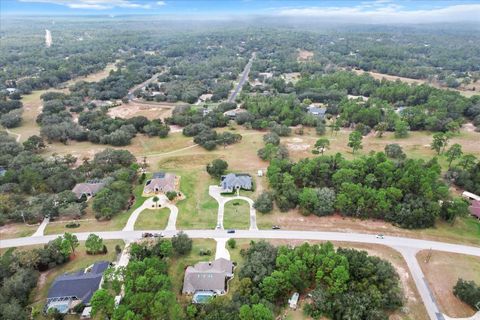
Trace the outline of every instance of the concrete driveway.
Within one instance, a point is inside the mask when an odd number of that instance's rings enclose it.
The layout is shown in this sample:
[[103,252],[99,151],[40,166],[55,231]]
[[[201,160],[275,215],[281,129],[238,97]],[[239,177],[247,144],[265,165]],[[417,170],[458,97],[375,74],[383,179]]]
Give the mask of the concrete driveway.
[[159,200],[157,204],[153,201],[153,197],[146,199],[144,203],[133,212],[130,216],[123,230],[124,231],[133,231],[137,219],[141,212],[147,209],[153,210],[166,207],[170,210],[170,214],[166,229],[172,231],[176,230],[176,222],[178,214],[178,209],[175,205],[171,203],[165,195],[161,194],[157,196]]

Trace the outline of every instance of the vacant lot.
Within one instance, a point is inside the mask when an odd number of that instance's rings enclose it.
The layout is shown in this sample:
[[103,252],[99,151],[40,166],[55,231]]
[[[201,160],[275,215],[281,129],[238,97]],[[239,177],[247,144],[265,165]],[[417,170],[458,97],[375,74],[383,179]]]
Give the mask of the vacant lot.
[[466,280],[472,280],[480,285],[480,258],[472,256],[458,254],[424,250],[417,254],[417,258],[428,282],[431,290],[440,306],[441,311],[451,317],[471,317],[475,312],[472,308],[465,304],[453,295],[453,287],[459,278]]
[[231,200],[225,204],[224,211],[224,229],[248,229],[250,225],[250,207],[248,203],[244,200]]
[[314,55],[314,52],[306,50],[298,49],[298,53],[297,58],[298,61],[307,61],[312,59]]
[[166,228],[170,213],[170,210],[167,208],[161,208],[163,209],[152,210],[148,209],[141,212],[135,224],[135,230],[143,230],[160,229],[164,229]]
[[0,240],[3,239],[8,239],[22,237],[26,237],[32,235],[37,229],[39,225],[40,224],[33,225],[29,225],[21,223],[12,223],[2,226],[0,226]]
[[108,114],[113,118],[117,117],[122,118],[130,118],[136,116],[144,116],[150,120],[157,119],[164,119],[171,116],[175,104],[167,103],[147,103],[149,102],[140,103],[132,101],[127,104],[123,103],[119,106],[115,107],[109,109]]

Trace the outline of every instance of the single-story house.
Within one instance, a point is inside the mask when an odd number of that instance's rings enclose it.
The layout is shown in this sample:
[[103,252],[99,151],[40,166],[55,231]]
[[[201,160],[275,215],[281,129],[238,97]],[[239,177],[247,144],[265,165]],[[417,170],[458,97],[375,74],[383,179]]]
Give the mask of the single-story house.
[[8,87],[10,88],[6,88],[6,90],[9,95],[14,93],[18,91],[16,88]]
[[144,190],[144,194],[151,194],[166,193],[170,191],[176,191],[176,182],[177,178],[175,174],[168,173],[162,172],[158,172],[154,173],[152,179],[147,180],[145,184]]
[[252,177],[248,174],[237,174],[231,173],[226,175],[221,176],[221,181],[220,185],[222,189],[222,193],[231,193],[235,191],[240,189],[247,190],[252,190],[253,188]]
[[74,273],[61,275],[56,278],[50,288],[48,293],[47,300],[44,310],[46,312],[51,308],[56,308],[61,313],[66,313],[78,304],[81,303],[88,305],[95,291],[98,290],[101,284],[104,271],[109,267],[110,263],[106,261],[100,261],[85,269]]
[[79,199],[86,195],[87,199],[96,195],[99,191],[105,187],[105,183],[102,181],[88,181],[84,183],[79,183],[75,185],[72,191],[76,196]]
[[307,107],[307,111],[308,113],[317,117],[323,118],[325,117],[326,109],[327,108],[322,107],[318,107],[312,104]]
[[477,217],[475,218],[480,219],[480,201],[474,200],[471,204],[469,208],[469,210],[472,216]]
[[240,113],[247,112],[247,110],[238,108],[235,109],[226,111],[225,113],[224,111],[224,116],[229,117],[231,119],[235,119],[238,114]]
[[230,261],[223,258],[219,258],[212,262],[200,262],[192,266],[186,268],[182,292],[184,294],[193,294],[198,293],[196,296],[196,301],[200,303],[210,296],[225,294],[228,290],[228,282],[233,276],[234,264]]

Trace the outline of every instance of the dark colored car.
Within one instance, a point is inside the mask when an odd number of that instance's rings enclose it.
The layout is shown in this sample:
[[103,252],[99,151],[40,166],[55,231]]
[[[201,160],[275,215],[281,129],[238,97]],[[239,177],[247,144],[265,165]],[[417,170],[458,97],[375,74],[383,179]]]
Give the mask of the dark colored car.
[[154,235],[151,233],[146,232],[142,234],[142,237],[145,238],[153,237]]
[[231,229],[226,231],[228,232],[227,233],[231,234],[235,233],[235,230]]
[[274,230],[277,230],[281,228],[277,225],[276,225],[272,226],[273,231]]

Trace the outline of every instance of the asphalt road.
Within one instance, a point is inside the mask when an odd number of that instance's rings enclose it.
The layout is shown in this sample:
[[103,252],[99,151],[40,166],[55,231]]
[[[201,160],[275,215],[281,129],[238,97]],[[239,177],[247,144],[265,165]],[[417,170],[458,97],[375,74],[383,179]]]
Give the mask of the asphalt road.
[[241,90],[243,86],[248,78],[249,73],[253,62],[253,60],[255,57],[255,53],[252,53],[252,56],[249,61],[245,67],[241,78],[234,91],[230,96],[227,101],[230,102],[234,102],[236,97]]

